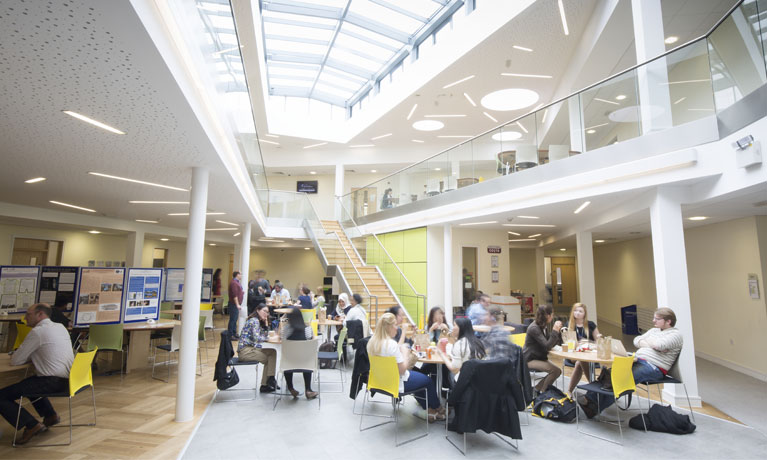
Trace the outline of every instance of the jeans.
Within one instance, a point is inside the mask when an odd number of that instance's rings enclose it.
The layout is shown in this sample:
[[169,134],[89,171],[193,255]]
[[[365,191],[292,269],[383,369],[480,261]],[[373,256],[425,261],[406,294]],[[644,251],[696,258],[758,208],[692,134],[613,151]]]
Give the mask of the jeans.
[[[18,405],[16,401],[24,394],[42,394],[68,392],[68,379],[57,377],[45,377],[33,376],[25,379],[15,384],[0,389],[0,414],[13,426],[15,426],[18,409]],[[41,398],[33,403],[34,408],[41,417],[48,417],[57,414],[47,398]],[[22,408],[19,419],[19,428],[24,427],[31,428],[37,425],[38,421],[26,409]]]
[[[408,380],[404,381],[404,391],[409,392],[415,390],[419,390],[423,388],[427,388],[428,405],[430,409],[436,409],[440,407],[440,402],[437,395],[434,382],[426,375],[419,372],[410,371]],[[425,409],[426,407],[422,391],[414,394],[414,395],[420,407]]]
[[[632,372],[635,382],[642,382],[650,380],[660,380],[664,378],[664,374],[657,367],[642,359],[638,359],[632,366]],[[586,397],[593,402],[598,402],[600,412],[614,403],[616,399],[611,394],[610,396],[588,391]]]
[[237,335],[237,326],[239,313],[239,309],[234,302],[230,301],[228,304],[229,319],[228,326],[228,330],[231,336],[234,337]]

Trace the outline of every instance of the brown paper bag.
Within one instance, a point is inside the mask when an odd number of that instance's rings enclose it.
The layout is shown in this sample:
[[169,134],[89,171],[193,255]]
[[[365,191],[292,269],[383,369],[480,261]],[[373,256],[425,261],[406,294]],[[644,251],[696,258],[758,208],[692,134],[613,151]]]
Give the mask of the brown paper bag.
[[323,307],[319,310],[318,315],[318,320],[321,322],[326,320],[326,309],[327,308]]
[[602,336],[597,339],[597,359],[612,359],[612,337],[608,336]]
[[568,341],[572,341],[576,343],[576,345],[578,341],[577,339],[577,335],[576,331],[566,330],[565,330],[562,335],[562,342],[564,343],[568,343]]

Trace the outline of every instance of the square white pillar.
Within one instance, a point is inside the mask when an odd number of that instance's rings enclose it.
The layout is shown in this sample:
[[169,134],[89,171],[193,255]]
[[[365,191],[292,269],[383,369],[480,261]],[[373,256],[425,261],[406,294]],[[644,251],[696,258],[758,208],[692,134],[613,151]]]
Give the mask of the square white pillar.
[[593,253],[592,236],[592,232],[580,232],[576,234],[577,256],[576,260],[577,264],[579,289],[579,301],[586,305],[588,316],[592,321],[597,322],[598,314],[596,302],[595,283]]
[[136,230],[136,231],[128,234],[126,248],[126,267],[142,267],[142,259],[145,234],[143,230]]

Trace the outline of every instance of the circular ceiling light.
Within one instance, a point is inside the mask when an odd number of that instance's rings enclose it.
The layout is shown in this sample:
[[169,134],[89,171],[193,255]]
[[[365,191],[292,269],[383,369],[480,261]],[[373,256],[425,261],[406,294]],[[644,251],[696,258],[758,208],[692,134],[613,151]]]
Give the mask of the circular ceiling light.
[[500,111],[508,111],[522,109],[533,105],[539,100],[539,96],[537,92],[528,89],[518,88],[510,88],[492,92],[484,96],[481,100],[481,105],[489,110]]
[[626,99],[626,95],[620,94],[615,97],[616,100],[622,100]]
[[420,131],[436,131],[441,129],[444,127],[444,123],[436,120],[420,120],[413,123],[413,128]]
[[[637,122],[641,119],[640,107],[636,105],[619,109],[609,114],[608,117],[611,121],[620,123]],[[650,117],[654,119],[665,113],[665,109],[659,106],[651,105],[650,108]]]
[[505,131],[492,135],[492,139],[496,141],[506,142],[516,140],[521,138],[522,134],[518,132],[514,131]]
[[676,43],[679,39],[679,37],[675,36],[669,36],[663,41],[667,44],[671,44]]

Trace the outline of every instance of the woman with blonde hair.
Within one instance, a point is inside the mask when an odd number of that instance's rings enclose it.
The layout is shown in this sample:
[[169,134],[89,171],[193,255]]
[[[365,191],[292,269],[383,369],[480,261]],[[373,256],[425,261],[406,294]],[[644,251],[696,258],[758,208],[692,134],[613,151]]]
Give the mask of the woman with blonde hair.
[[[575,303],[572,307],[567,327],[562,330],[576,331],[577,340],[593,341],[602,336],[595,323],[587,319],[587,307],[582,303]],[[580,381],[583,374],[588,375],[589,363],[578,361],[574,363],[573,372],[570,379],[568,393],[571,394]]]
[[396,317],[390,313],[384,313],[379,320],[374,334],[370,339],[367,345],[368,356],[395,357],[400,377],[399,392],[410,392],[424,388],[427,388],[428,410],[426,401],[418,392],[418,396],[414,395],[420,407],[427,410],[427,415],[429,422],[445,419],[444,411],[441,407],[434,383],[429,377],[418,372],[409,372],[408,367],[408,361],[404,358],[411,353],[407,345],[397,343],[393,338],[397,331]]

